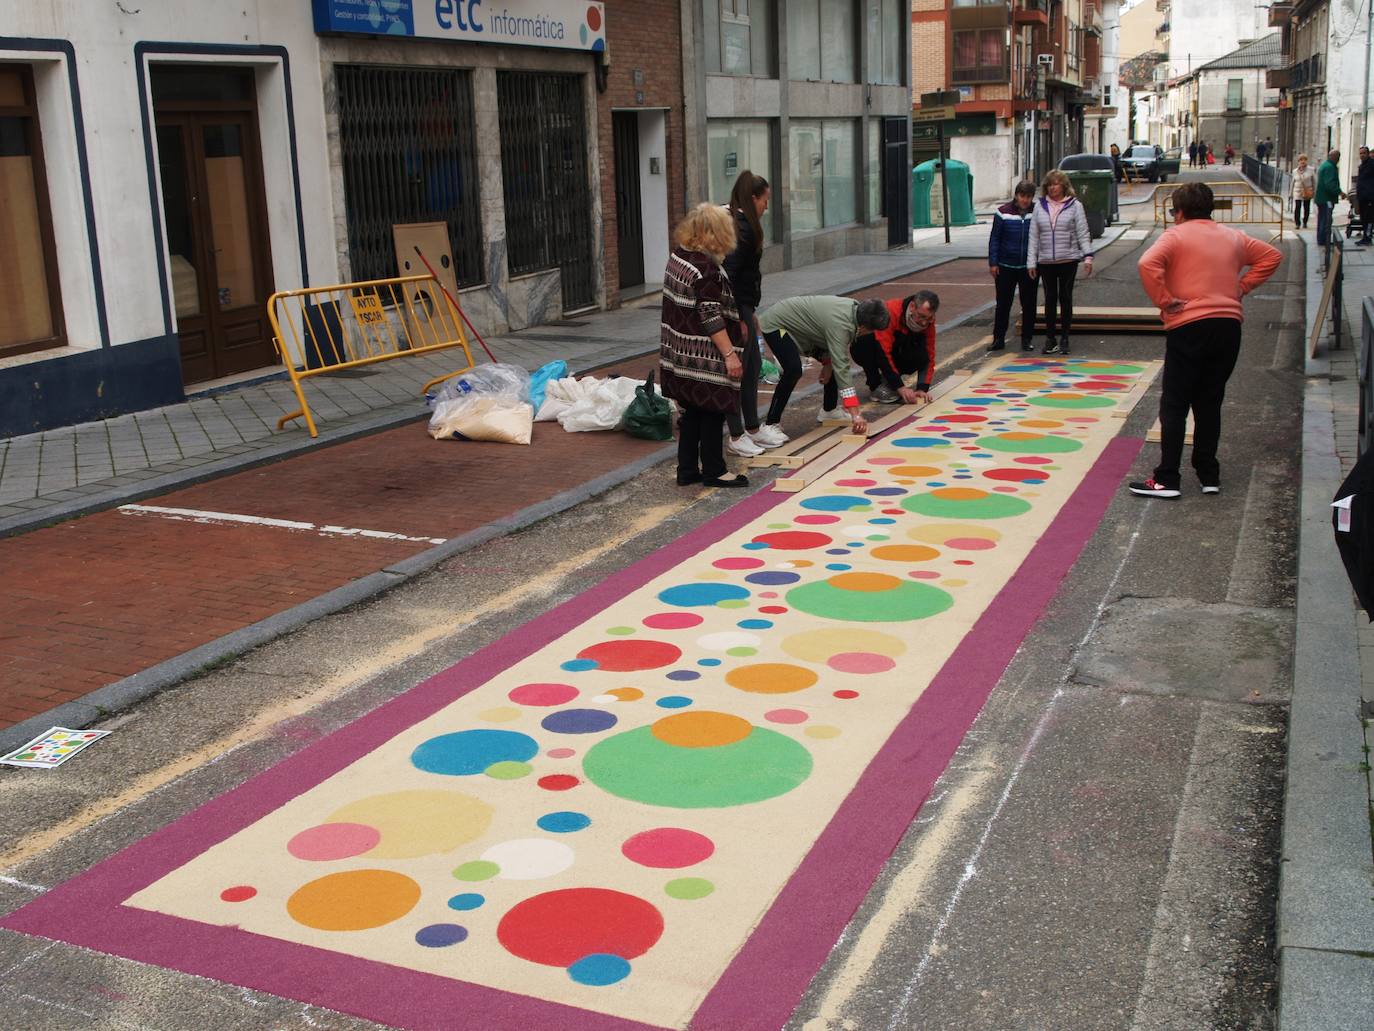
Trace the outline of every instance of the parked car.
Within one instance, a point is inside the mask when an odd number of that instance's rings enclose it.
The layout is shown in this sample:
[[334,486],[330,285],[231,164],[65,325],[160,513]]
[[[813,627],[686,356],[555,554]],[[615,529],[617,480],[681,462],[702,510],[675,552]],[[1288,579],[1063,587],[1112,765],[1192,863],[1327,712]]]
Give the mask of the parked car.
[[[1068,172],[1086,170],[1094,170],[1114,172],[1114,165],[1112,155],[1104,153],[1084,153],[1065,156],[1058,164],[1057,169]],[[1110,186],[1110,206],[1106,221],[1107,226],[1119,220],[1118,187],[1114,174]]]
[[1144,144],[1134,144],[1124,152],[1121,159],[1123,166],[1128,166],[1137,177],[1146,178],[1151,183],[1166,182],[1169,174],[1177,175],[1180,171],[1180,161],[1178,157],[1171,158],[1167,156],[1162,148],[1156,145]]

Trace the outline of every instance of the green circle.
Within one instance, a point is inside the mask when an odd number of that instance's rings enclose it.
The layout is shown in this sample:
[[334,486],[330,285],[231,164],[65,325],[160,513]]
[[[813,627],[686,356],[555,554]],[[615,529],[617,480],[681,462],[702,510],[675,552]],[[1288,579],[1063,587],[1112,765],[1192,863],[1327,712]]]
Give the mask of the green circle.
[[484,772],[488,777],[500,780],[513,780],[522,778],[532,772],[532,766],[528,763],[516,761],[500,761],[486,768]]
[[745,646],[728,648],[726,654],[735,657],[746,657],[754,655],[758,652],[756,648]]
[[664,891],[670,897],[681,900],[695,900],[703,898],[711,894],[714,890],[714,885],[711,881],[697,877],[685,877],[672,880],[665,885]]
[[789,530],[793,528],[791,523],[773,523],[771,524],[767,524],[767,529],[778,530]]
[[497,863],[483,860],[476,860],[462,864],[452,871],[454,877],[459,880],[473,882],[487,880],[497,875],[500,869]]
[[1029,454],[1038,453],[1067,453],[1082,449],[1082,444],[1069,438],[1040,435],[1028,440],[1013,439],[1009,440],[999,435],[978,438],[977,445],[986,450]]
[[605,632],[605,634],[619,636],[631,635],[636,632],[635,628],[626,626],[618,626],[609,628]]
[[945,591],[923,583],[902,582],[889,591],[855,591],[838,588],[826,581],[816,581],[793,589],[786,594],[787,603],[797,610],[832,619],[860,622],[898,622],[927,618],[944,611],[953,605],[953,597]]
[[1128,364],[1118,364],[1103,368],[1078,368],[1074,370],[1086,378],[1091,378],[1104,375],[1134,375],[1142,372],[1144,367]]
[[890,539],[889,535],[879,533],[867,534],[865,539],[869,541],[885,541]]
[[901,507],[917,514],[940,518],[971,519],[994,519],[1011,517],[1023,514],[1031,509],[1030,503],[1022,499],[1000,494],[989,494],[982,498],[963,500],[939,497],[937,493],[927,493],[913,496],[902,500]]
[[1093,395],[1083,395],[1078,397],[1068,398],[1055,398],[1046,396],[1029,398],[1028,403],[1035,406],[1062,409],[1085,409],[1109,407],[1114,407],[1117,402],[1111,398]]
[[716,603],[716,607],[727,609],[743,608],[748,606],[749,602],[744,599],[726,599]]
[[702,747],[678,747],[657,739],[648,725],[600,740],[586,753],[582,767],[589,780],[612,795],[636,802],[679,809],[721,808],[758,802],[787,793],[801,784],[811,774],[813,761],[809,750],[788,736],[756,726],[746,737],[725,745]]

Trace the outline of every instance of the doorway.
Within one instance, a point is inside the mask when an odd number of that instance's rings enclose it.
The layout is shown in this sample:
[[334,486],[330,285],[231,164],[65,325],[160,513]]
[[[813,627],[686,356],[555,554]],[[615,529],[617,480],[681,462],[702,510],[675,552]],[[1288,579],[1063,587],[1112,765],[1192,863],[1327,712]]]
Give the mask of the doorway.
[[881,170],[883,195],[883,211],[888,221],[888,247],[906,246],[911,242],[910,186],[911,170],[908,164],[908,137],[909,120],[904,117],[883,119],[884,144]]
[[173,302],[180,347],[183,382],[189,385],[276,364],[265,302],[273,291],[254,85],[252,70],[191,67],[154,68],[152,75],[157,147]]
[[613,118],[614,154],[619,273],[619,287],[624,288],[642,284],[645,280],[645,270],[643,240],[643,219],[640,184],[639,123],[638,113],[626,111],[614,111]]

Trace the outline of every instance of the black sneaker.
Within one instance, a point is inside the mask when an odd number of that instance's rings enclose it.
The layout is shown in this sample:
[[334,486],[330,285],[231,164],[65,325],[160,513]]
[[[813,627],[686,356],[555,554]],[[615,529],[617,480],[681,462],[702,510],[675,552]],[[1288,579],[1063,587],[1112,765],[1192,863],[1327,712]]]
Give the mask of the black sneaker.
[[1181,495],[1181,491],[1177,488],[1169,488],[1158,483],[1151,477],[1143,482],[1130,482],[1129,487],[1130,492],[1139,496],[1148,497],[1155,497],[1165,499],[1178,499]]
[[1021,351],[1024,353],[1034,352],[1035,346],[1033,340],[1028,338],[1022,340],[1021,345]]
[[1219,495],[1221,492],[1221,488],[1219,484],[1207,484],[1205,483],[1201,485],[1201,492],[1205,495]]
[[1044,347],[1042,353],[1048,355],[1056,354],[1060,353],[1060,343],[1053,338],[1049,338]]
[[1059,353],[1062,355],[1068,355],[1071,353],[1069,339],[1067,335],[1063,335],[1060,341],[1059,348]]
[[1004,341],[994,341],[986,348],[986,353],[991,353],[1004,351],[1006,346]]

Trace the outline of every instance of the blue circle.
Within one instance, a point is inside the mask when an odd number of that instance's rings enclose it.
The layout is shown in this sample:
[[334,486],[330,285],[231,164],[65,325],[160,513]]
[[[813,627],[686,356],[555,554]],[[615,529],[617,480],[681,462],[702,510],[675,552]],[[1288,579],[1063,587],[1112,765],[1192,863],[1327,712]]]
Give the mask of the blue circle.
[[674,670],[665,675],[667,679],[675,681],[692,681],[700,678],[700,673],[693,670]]
[[565,709],[546,716],[541,722],[541,726],[550,732],[564,734],[581,734],[601,732],[615,726],[618,720],[614,714],[603,709]]
[[864,546],[864,542],[848,542],[846,547],[853,548],[860,548]]
[[593,41],[591,48],[592,52],[602,52],[605,48],[605,41],[603,38],[599,38]]
[[791,584],[800,580],[800,575],[792,572],[776,571],[761,571],[746,575],[744,579],[750,583],[758,585],[771,586]]
[[448,901],[448,907],[457,911],[470,911],[481,907],[486,901],[483,895],[475,893],[463,893],[451,897]]
[[869,524],[880,525],[889,525],[895,523],[895,519],[888,517],[880,517],[868,520]]
[[447,947],[464,941],[468,935],[467,929],[459,925],[442,923],[426,926],[415,933],[415,941],[422,946],[432,948]]
[[506,761],[523,762],[536,756],[540,748],[534,739],[524,734],[510,731],[483,729],[475,729],[437,736],[422,743],[411,754],[411,763],[422,771],[451,776],[468,776],[480,774],[493,764]]
[[721,665],[721,660],[716,658],[703,658],[698,660],[697,659],[697,664],[704,667],[712,667]]
[[928,481],[927,484],[928,487],[941,487],[946,486],[946,483],[942,481]]
[[949,447],[948,442],[937,438],[902,438],[891,441],[893,446],[907,448],[926,448]]
[[733,584],[721,583],[691,583],[673,586],[659,593],[658,599],[666,604],[682,607],[714,606],[722,601],[747,599],[751,594],[748,590]]
[[577,983],[592,986],[604,986],[616,983],[628,976],[631,971],[631,964],[621,957],[613,954],[596,953],[585,956],[576,961],[567,968],[570,978]]
[[742,629],[759,630],[771,628],[774,624],[771,620],[763,619],[746,619],[738,622],[737,626]]
[[968,431],[950,431],[942,433],[942,436],[951,439],[965,439],[975,437],[980,434]]
[[685,696],[667,696],[657,700],[657,706],[663,708],[674,709],[686,707],[692,705],[692,699]]
[[542,830],[552,833],[570,833],[582,830],[591,825],[591,820],[586,814],[570,811],[560,811],[544,815],[537,820],[537,826]]
[[841,563],[830,563],[825,566],[826,569],[834,571],[844,571],[852,569],[851,564]]
[[969,457],[983,459],[993,458],[992,454],[988,452],[983,452],[974,452],[970,453]]
[[872,496],[893,496],[904,495],[908,493],[904,488],[898,487],[879,487],[866,490],[864,494]]
[[575,672],[579,672],[591,670],[598,668],[598,664],[595,660],[587,659],[571,659],[560,664],[560,668],[565,671]]
[[831,512],[842,511],[850,511],[866,507],[871,503],[860,497],[841,495],[824,495],[805,499],[801,503],[801,507],[817,511]]
[[1004,392],[999,395],[1000,397],[1007,398],[1023,398],[1029,395],[1018,392]]
[[846,548],[837,548],[835,549],[827,549],[826,554],[840,556],[847,555],[851,552]]
[[770,546],[764,542],[753,542],[751,541],[740,546],[745,550],[765,550]]
[[1046,481],[1043,479],[1031,479],[1023,481],[1025,485],[1043,485]]

